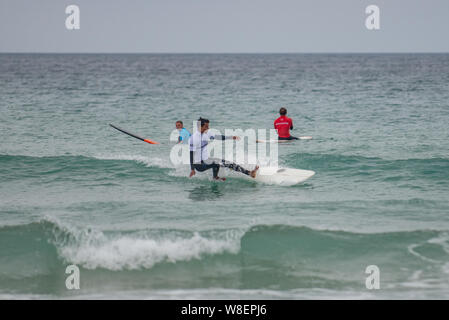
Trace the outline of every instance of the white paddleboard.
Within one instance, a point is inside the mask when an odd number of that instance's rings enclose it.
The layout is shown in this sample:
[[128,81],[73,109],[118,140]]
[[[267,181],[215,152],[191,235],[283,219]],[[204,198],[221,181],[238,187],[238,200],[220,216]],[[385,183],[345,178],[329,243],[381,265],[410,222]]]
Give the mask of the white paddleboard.
[[260,167],[255,178],[250,178],[258,182],[270,184],[276,184],[280,185],[289,186],[301,183],[305,181],[314,175],[315,175],[315,172],[310,170],[305,170],[289,168],[269,167]]
[[[275,139],[267,140],[259,139],[261,140],[256,140],[256,143],[282,143],[293,142],[296,140],[281,140]],[[301,136],[297,138],[300,140],[309,140],[313,138],[310,136]]]

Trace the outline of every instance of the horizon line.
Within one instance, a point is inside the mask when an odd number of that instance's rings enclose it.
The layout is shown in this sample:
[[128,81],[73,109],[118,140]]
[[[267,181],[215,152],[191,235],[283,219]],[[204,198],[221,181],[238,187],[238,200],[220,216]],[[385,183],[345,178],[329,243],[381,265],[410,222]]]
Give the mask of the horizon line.
[[155,54],[170,54],[174,55],[179,54],[179,55],[196,54],[212,55],[214,54],[221,55],[230,54],[228,55],[249,54],[306,54],[449,54],[449,51],[381,51],[358,51],[336,52],[319,52],[321,51],[313,52],[314,51],[306,52],[64,52],[38,51],[34,52],[28,51],[0,51],[0,54],[112,54],[110,55],[117,54]]

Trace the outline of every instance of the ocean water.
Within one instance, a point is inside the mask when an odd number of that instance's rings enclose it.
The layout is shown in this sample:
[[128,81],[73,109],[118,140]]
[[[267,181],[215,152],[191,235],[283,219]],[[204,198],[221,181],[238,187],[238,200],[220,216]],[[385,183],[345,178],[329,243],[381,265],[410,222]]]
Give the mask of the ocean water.
[[[107,299],[449,299],[449,54],[156,54],[140,55],[0,54],[0,299]],[[260,184],[225,170],[226,182],[213,182],[210,171],[188,179],[189,167],[171,164],[169,136],[180,118],[190,130],[192,122],[200,116],[211,119],[211,128],[270,129],[281,105],[286,107],[295,127],[292,134],[313,136],[312,140],[279,145],[279,166],[316,171],[316,175],[302,184],[291,186]],[[80,290],[67,290],[65,268],[73,264],[80,268]],[[380,290],[367,290],[365,269],[375,264],[380,270]],[[107,126],[110,122],[162,144],[150,145],[127,136]]]

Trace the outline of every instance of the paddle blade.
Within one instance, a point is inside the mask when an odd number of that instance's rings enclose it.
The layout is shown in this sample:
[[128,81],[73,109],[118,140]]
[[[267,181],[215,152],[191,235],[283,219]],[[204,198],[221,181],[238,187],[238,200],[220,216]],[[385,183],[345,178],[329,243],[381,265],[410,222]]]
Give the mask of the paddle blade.
[[151,144],[159,144],[159,143],[148,139],[144,139],[143,141],[148,143]]

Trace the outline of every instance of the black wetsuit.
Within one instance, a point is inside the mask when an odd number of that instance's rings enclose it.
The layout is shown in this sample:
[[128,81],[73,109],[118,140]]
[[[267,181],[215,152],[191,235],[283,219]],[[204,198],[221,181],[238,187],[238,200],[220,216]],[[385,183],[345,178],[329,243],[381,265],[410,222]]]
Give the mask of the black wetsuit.
[[278,140],[299,140],[299,138],[292,136],[288,136],[290,137],[278,137]]
[[200,162],[202,163],[193,163],[193,151],[190,151],[190,160],[191,170],[196,170],[200,172],[202,172],[211,169],[213,170],[213,176],[214,178],[218,178],[218,174],[220,166],[221,167],[226,167],[235,171],[243,173],[247,175],[250,175],[250,171],[245,169],[237,164],[230,162],[225,161],[224,159],[219,160],[217,159],[213,159],[215,160],[210,159],[208,159],[212,161],[211,163],[207,163],[203,161]]
[[[191,170],[196,170],[202,172],[211,169],[213,170],[213,177],[218,178],[219,167],[226,167],[235,171],[243,173],[247,175],[251,175],[251,172],[236,164],[231,162],[229,162],[223,159],[208,159],[203,162],[202,158],[200,163],[194,163],[194,151],[190,150],[190,162]],[[218,135],[213,137],[213,139],[225,140],[231,138],[222,135]],[[205,146],[201,146],[201,150],[202,148]]]

